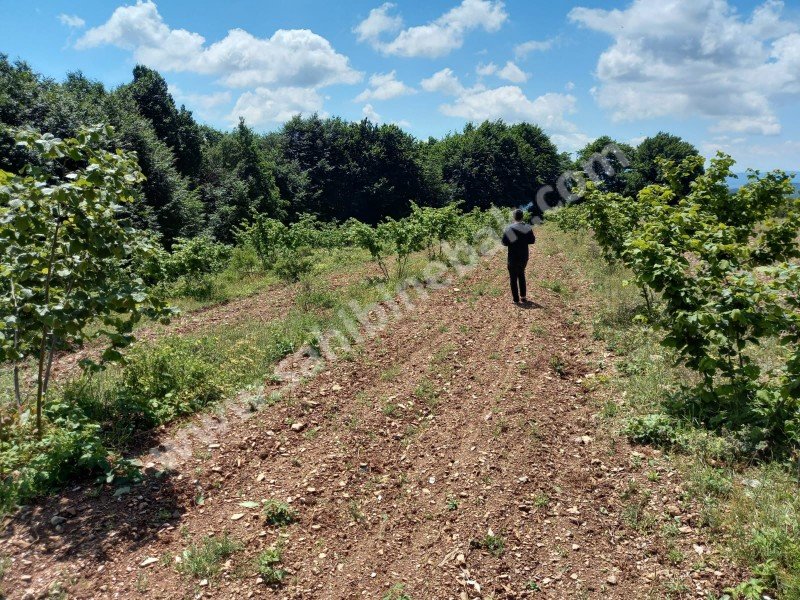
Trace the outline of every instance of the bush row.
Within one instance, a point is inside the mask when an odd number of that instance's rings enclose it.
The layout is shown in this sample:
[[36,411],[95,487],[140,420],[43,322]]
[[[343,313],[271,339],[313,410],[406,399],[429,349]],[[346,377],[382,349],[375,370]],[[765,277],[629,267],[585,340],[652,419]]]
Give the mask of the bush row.
[[[800,268],[796,260],[800,255],[800,201],[792,198],[793,189],[788,176],[778,171],[761,176],[753,172],[744,186],[731,193],[726,183],[732,172],[733,160],[720,153],[705,173],[694,177],[686,192],[686,173],[697,173],[703,159],[694,157],[677,164],[665,160],[661,166],[668,183],[646,187],[635,198],[590,187],[585,202],[558,212],[552,216],[565,231],[590,227],[607,261],[627,266],[646,303],[646,317],[663,330],[662,344],[674,351],[678,361],[697,375],[695,384],[685,390],[679,401],[670,403],[671,411],[695,423],[733,434],[745,452],[765,457],[788,457],[800,447]],[[670,421],[656,419],[637,424],[635,437],[644,441],[665,439]],[[766,361],[764,346],[777,348]]]

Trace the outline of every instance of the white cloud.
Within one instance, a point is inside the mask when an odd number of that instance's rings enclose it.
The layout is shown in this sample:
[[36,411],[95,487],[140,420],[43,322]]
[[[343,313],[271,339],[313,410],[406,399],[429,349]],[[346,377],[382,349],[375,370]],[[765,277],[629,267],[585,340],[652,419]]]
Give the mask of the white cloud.
[[771,102],[778,95],[800,95],[800,24],[784,19],[782,15],[783,1],[768,0],[744,18],[725,0],[695,0],[691,2],[665,2],[661,0],[635,0],[628,8],[611,10],[576,8],[569,13],[570,20],[583,26],[612,36],[613,44],[600,55],[596,72],[600,84],[593,92],[600,106],[610,111],[615,121],[668,116],[699,116],[713,120],[712,131],[727,129],[744,133],[779,134],[781,127]]
[[309,88],[288,87],[271,89],[258,87],[254,90],[243,93],[238,99],[228,118],[231,123],[237,122],[240,117],[244,117],[247,123],[257,126],[283,122],[298,114],[309,114],[322,111],[323,99],[316,90]]
[[498,77],[509,81],[513,83],[521,83],[527,81],[528,77],[528,74],[521,70],[517,65],[510,61],[508,61],[504,67],[497,72]]
[[150,0],[139,0],[136,4],[117,8],[107,22],[86,32],[75,45],[80,49],[111,45],[131,50],[137,61],[157,69],[168,71],[185,71],[218,76],[225,85],[232,87],[248,87],[262,85],[273,85],[281,87],[317,87],[339,83],[357,83],[363,76],[350,67],[348,57],[336,52],[327,40],[309,30],[277,30],[270,38],[259,38],[241,29],[230,30],[224,38],[209,45],[200,34],[181,29],[172,29],[163,21],[155,3]]
[[536,40],[531,40],[517,45],[514,50],[516,58],[520,60],[525,58],[532,52],[541,52],[546,51],[552,48],[555,42],[554,38],[540,41]]
[[491,62],[486,64],[480,62],[476,67],[476,73],[481,77],[485,77],[495,75],[500,78],[516,83],[522,83],[528,79],[528,74],[524,72],[515,64],[511,61],[507,61],[504,67],[500,68],[495,63]]
[[566,120],[565,115],[575,112],[576,100],[574,96],[555,93],[549,93],[530,100],[518,86],[502,86],[497,88],[487,89],[479,87],[464,90],[451,104],[443,104],[440,108],[443,114],[475,121],[502,119],[510,123],[526,121],[535,123],[550,131],[568,133],[574,133],[578,130],[574,124]]
[[571,81],[570,81],[565,84],[565,90],[570,91],[572,91],[575,87],[575,83]]
[[420,85],[425,91],[445,94],[446,95],[460,95],[464,90],[464,88],[456,76],[450,68],[446,68],[437,72],[432,76],[421,81]]
[[527,97],[520,87],[512,85],[488,88],[481,84],[468,88],[463,85],[451,69],[446,68],[421,82],[421,86],[424,90],[454,96],[452,102],[440,105],[439,110],[445,115],[475,121],[502,119],[508,123],[527,122],[536,123],[551,133],[554,140],[559,136],[559,144],[572,149],[584,146],[591,138],[579,132],[577,126],[565,118],[576,111],[576,98],[570,94],[548,93],[531,100]]
[[200,94],[188,92],[184,92],[180,87],[173,85],[169,85],[169,92],[174,98],[179,103],[189,104],[192,109],[209,110],[220,106],[229,103],[232,99],[230,92],[226,91],[218,92],[207,94]]
[[71,15],[62,13],[58,15],[58,18],[61,23],[66,26],[73,29],[82,29],[85,25],[85,20],[76,15]]
[[480,76],[490,76],[495,74],[498,69],[497,65],[492,62],[485,64],[480,62],[476,67],[476,73]]
[[363,102],[369,100],[386,100],[397,97],[416,93],[415,89],[396,79],[396,70],[388,73],[371,75],[369,82],[370,86],[358,95],[355,99],[356,102]]
[[401,17],[388,14],[395,5],[385,4],[370,12],[369,16],[354,29],[360,41],[367,41],[376,49],[386,54],[408,57],[424,57],[433,58],[443,56],[463,45],[466,33],[476,29],[482,29],[488,32],[496,32],[508,18],[503,2],[499,0],[463,0],[460,4],[429,23],[407,28],[399,32],[391,41],[381,41],[382,34],[396,31],[402,25]]
[[557,133],[550,135],[551,140],[555,143],[559,151],[575,152],[583,148],[595,139],[597,139],[581,132],[574,132],[572,133]]
[[367,18],[358,24],[353,30],[357,35],[358,41],[365,42],[376,43],[382,34],[396,32],[402,27],[403,22],[401,17],[389,15],[389,11],[395,7],[395,4],[386,2],[381,6],[371,10]]
[[363,116],[371,121],[375,123],[381,123],[381,117],[375,110],[371,104],[367,103],[367,104],[363,106],[362,111]]

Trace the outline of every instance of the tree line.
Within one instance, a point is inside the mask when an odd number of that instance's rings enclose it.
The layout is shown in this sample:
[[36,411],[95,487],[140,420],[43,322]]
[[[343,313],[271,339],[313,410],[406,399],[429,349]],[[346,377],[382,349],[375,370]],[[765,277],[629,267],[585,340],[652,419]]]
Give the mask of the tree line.
[[[323,221],[355,219],[372,225],[387,217],[398,218],[410,214],[413,204],[437,208],[460,201],[462,210],[533,203],[540,187],[555,184],[562,172],[583,167],[587,158],[613,140],[603,137],[584,148],[575,159],[560,151],[540,127],[527,123],[510,125],[500,121],[471,124],[440,139],[419,140],[395,125],[312,116],[292,118],[276,131],[260,135],[242,120],[230,131],[223,131],[198,123],[189,109],[176,104],[162,75],[140,64],[134,68],[132,81],[111,90],[77,72],[68,74],[62,83],[42,76],[25,63],[0,56],[0,124],[30,128],[62,138],[74,137],[81,128],[101,123],[113,126],[111,145],[124,151],[134,151],[145,179],[138,185],[128,214],[135,226],[158,233],[168,248],[177,239],[206,234],[225,244],[234,241],[236,228],[260,215],[289,223],[308,213]],[[658,156],[676,160],[698,154],[694,147],[674,135],[660,133],[635,147],[617,143],[630,160],[607,179],[612,190],[634,192],[662,179],[653,159]],[[19,145],[0,126],[0,169],[19,174],[28,165],[36,165],[40,158]],[[68,166],[46,165],[64,171]],[[545,201],[556,204],[556,194]]]

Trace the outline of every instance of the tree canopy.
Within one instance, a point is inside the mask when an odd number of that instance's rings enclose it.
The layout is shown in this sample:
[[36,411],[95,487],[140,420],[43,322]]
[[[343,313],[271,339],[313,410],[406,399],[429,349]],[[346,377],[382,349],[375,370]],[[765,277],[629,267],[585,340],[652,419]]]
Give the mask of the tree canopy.
[[[110,90],[78,73],[70,73],[62,83],[40,76],[24,62],[12,62],[0,54],[0,125],[22,126],[64,138],[73,137],[82,128],[103,122],[114,127],[108,145],[134,153],[145,178],[134,188],[135,201],[125,207],[135,225],[157,233],[168,248],[174,240],[204,233],[224,242],[232,242],[237,228],[257,215],[289,222],[307,213],[325,221],[355,218],[369,224],[410,214],[413,205],[439,207],[458,202],[465,211],[497,205],[531,205],[537,210],[536,195],[543,186],[555,186],[562,172],[579,168],[614,140],[602,136],[579,152],[576,163],[559,151],[544,131],[534,123],[509,124],[500,120],[468,125],[440,139],[419,140],[395,125],[298,115],[273,132],[260,135],[243,121],[228,132],[198,124],[190,110],[176,104],[162,75],[143,65],[134,67],[131,82]],[[616,143],[628,159],[623,166],[616,155],[609,158],[614,174],[598,171],[606,190],[632,194],[652,183],[663,183],[656,156],[678,161],[698,151],[677,136],[660,133],[635,147]],[[17,144],[0,127],[0,169],[19,174],[27,164],[36,165],[41,158]]]

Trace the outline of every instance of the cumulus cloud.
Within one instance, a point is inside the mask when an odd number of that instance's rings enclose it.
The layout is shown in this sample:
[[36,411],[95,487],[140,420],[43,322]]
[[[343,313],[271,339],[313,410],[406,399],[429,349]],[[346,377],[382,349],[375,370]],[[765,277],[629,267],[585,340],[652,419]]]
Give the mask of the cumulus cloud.
[[469,31],[480,29],[490,32],[498,31],[508,17],[503,4],[500,0],[463,0],[460,4],[429,23],[400,30],[394,38],[387,41],[383,39],[385,33],[395,33],[403,26],[401,17],[389,14],[395,5],[388,3],[371,11],[366,19],[354,28],[359,40],[368,42],[376,49],[385,54],[409,57],[424,57],[433,58],[443,56],[463,45],[465,36]]
[[574,132],[576,129],[575,125],[566,120],[565,115],[575,112],[576,100],[574,96],[549,92],[531,101],[518,86],[502,86],[489,89],[474,88],[466,90],[451,103],[442,105],[441,110],[445,115],[460,117],[470,120],[501,119],[512,123],[526,121],[535,123],[551,131]]
[[596,71],[600,84],[593,92],[600,106],[610,111],[615,121],[667,116],[699,116],[713,120],[712,130],[730,130],[743,133],[778,134],[782,128],[771,102],[778,95],[800,95],[800,24],[786,19],[782,16],[783,1],[768,0],[747,15],[741,15],[725,0],[695,0],[691,2],[664,2],[660,0],[635,0],[628,8],[609,10],[575,7],[569,14],[570,20],[584,27],[607,34],[613,38],[613,44],[600,55]]
[[232,94],[228,91],[222,91],[203,94],[184,91],[183,89],[175,85],[169,85],[169,92],[178,103],[187,105],[196,115],[204,119],[211,120],[218,118],[224,106],[229,104],[232,100]]
[[459,95],[465,90],[457,77],[450,68],[446,68],[437,72],[430,77],[422,80],[420,84],[425,91],[445,94],[446,95]]
[[517,45],[514,50],[516,58],[519,60],[526,58],[531,52],[541,52],[546,51],[552,48],[555,42],[554,38],[546,40],[531,40]]
[[523,71],[515,64],[511,61],[507,61],[504,67],[500,68],[495,64],[491,62],[486,64],[480,62],[476,67],[476,72],[479,76],[484,77],[495,75],[500,78],[515,83],[521,83],[527,81],[529,75]]
[[519,86],[511,85],[489,88],[480,83],[471,87],[465,87],[451,69],[446,68],[421,81],[421,86],[425,91],[454,96],[450,102],[440,105],[439,110],[445,115],[475,121],[502,119],[508,123],[529,122],[536,123],[548,131],[561,147],[572,150],[583,146],[592,139],[580,132],[575,124],[567,119],[567,115],[576,112],[576,98],[570,94],[548,93],[530,100]]
[[383,34],[400,31],[404,20],[399,16],[393,16],[388,13],[396,6],[392,3],[386,3],[381,6],[371,10],[367,18],[358,24],[353,30],[356,34],[359,41],[363,42],[367,42],[375,44]]
[[366,118],[375,123],[381,122],[381,116],[376,112],[374,108],[371,104],[368,103],[363,106],[362,111],[362,115]]
[[379,74],[372,75],[369,80],[369,87],[359,94],[355,99],[356,102],[363,102],[369,100],[386,100],[397,97],[416,93],[415,89],[396,79],[396,70],[389,73]]
[[104,24],[89,30],[77,41],[76,47],[80,49],[111,45],[130,50],[137,61],[162,71],[185,71],[217,76],[226,85],[232,87],[247,87],[263,85],[294,87],[317,87],[339,83],[357,83],[363,76],[350,66],[348,58],[336,52],[327,40],[309,30],[277,30],[270,38],[259,38],[241,29],[230,30],[224,38],[209,45],[200,34],[181,29],[172,29],[163,21],[155,3],[150,0],[139,0],[136,4],[119,7]]
[[528,77],[528,74],[521,70],[517,65],[510,61],[508,61],[504,67],[497,71],[497,76],[513,83],[521,83],[527,81]]
[[82,29],[85,25],[85,20],[80,17],[76,15],[71,15],[62,13],[58,15],[59,21],[64,25],[72,29]]
[[[717,135],[700,143],[699,148],[702,153],[707,156],[712,156],[720,150],[730,154],[737,162],[734,170],[738,172],[751,168],[767,171],[777,168],[786,169],[788,173],[797,173],[797,165],[800,165],[800,140],[794,140],[788,139],[780,141],[770,140],[770,143],[756,143],[744,136]],[[741,178],[738,183],[744,183]]]
[[251,125],[260,126],[283,122],[298,114],[308,114],[322,112],[323,99],[317,90],[311,88],[287,87],[274,89],[259,87],[254,90],[243,93],[238,99],[233,109],[229,115],[229,121],[234,124],[241,116]]
[[495,74],[498,69],[497,65],[492,62],[485,64],[480,62],[476,67],[476,73],[480,76],[490,76]]

